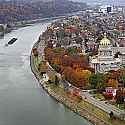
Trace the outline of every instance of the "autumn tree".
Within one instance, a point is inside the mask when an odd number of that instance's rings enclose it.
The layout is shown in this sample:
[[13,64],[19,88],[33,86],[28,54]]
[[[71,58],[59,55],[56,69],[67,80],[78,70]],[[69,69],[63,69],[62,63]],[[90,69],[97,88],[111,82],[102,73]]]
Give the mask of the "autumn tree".
[[[60,47],[54,48],[46,47],[44,50],[45,54],[45,58],[50,64],[57,72],[61,73],[62,77],[63,75],[65,79],[75,86],[80,88],[84,89],[88,88],[89,84],[89,76],[91,75],[91,71],[89,71],[89,64],[86,56],[85,55],[81,55],[77,54],[78,52],[77,48],[70,48],[66,51],[65,49]],[[75,53],[73,54],[68,54],[70,53]],[[55,79],[57,79],[56,76]]]
[[118,81],[114,79],[109,79],[107,85],[109,87],[117,88],[118,84]]
[[46,47],[44,50],[45,58],[50,64],[51,62],[51,61],[54,56],[54,54],[52,48],[50,48]]

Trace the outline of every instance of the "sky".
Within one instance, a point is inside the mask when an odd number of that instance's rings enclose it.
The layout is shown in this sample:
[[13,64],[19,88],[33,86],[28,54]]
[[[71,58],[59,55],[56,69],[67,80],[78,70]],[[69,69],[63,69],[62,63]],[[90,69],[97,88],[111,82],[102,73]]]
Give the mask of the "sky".
[[[115,5],[125,5],[125,0],[70,0],[73,1],[81,2],[88,3],[90,5],[100,4],[104,4]],[[48,1],[46,0],[40,0],[43,1]],[[5,1],[9,1],[11,0],[7,0]],[[24,1],[28,1],[30,0],[26,0]],[[1,1],[3,0],[0,0]],[[21,1],[22,0],[20,0],[20,1]],[[60,1],[61,1],[62,0],[60,0]]]
[[72,1],[85,2],[91,5],[92,4],[108,4],[113,5],[111,4],[120,5],[125,5],[125,0],[72,0]]

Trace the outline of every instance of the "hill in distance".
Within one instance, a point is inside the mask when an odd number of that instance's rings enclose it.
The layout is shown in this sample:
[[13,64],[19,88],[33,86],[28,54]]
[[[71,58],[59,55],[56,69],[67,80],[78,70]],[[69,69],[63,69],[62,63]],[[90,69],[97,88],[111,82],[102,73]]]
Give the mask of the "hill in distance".
[[84,3],[74,2],[67,0],[13,0],[9,1],[1,1],[0,4],[0,23],[5,23],[17,21],[26,20],[42,18],[47,17],[58,16],[63,15],[67,13],[70,13],[82,10],[85,10],[87,7],[88,6]]

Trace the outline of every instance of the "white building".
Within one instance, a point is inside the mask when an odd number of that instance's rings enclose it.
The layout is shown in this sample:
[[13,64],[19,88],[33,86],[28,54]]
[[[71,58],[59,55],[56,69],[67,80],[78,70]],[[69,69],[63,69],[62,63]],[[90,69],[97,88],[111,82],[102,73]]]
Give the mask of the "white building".
[[121,64],[124,65],[125,65],[125,53],[123,53],[119,55],[120,61],[121,59]]
[[108,40],[105,34],[104,38],[100,41],[100,43],[98,51],[98,55],[96,57],[92,57],[90,63],[91,67],[94,68],[96,73],[98,72],[102,73],[112,70],[118,70],[119,68],[119,66],[121,62],[119,58],[114,58],[113,52],[112,51],[112,47],[111,43],[109,39]]
[[104,13],[105,14],[109,12],[111,12],[109,13],[113,12],[113,7],[109,5],[102,5],[104,6],[100,6],[99,11],[100,12]]

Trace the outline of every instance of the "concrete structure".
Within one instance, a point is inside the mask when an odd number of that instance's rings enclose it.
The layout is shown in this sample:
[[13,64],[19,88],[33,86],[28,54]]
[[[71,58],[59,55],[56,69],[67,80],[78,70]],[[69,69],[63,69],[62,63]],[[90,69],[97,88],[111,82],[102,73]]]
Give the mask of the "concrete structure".
[[114,55],[115,54],[118,52],[122,53],[121,54],[125,53],[125,47],[113,47],[111,48]]
[[95,69],[95,72],[98,72],[102,73],[112,70],[118,70],[119,68],[120,62],[121,62],[119,58],[114,58],[113,52],[112,50],[112,46],[110,40],[106,37],[106,33],[104,37],[100,42],[100,43],[98,51],[98,55],[96,57],[92,57],[90,61],[90,63],[91,67]]
[[120,61],[121,59],[121,64],[125,66],[125,53],[123,53],[119,55]]

